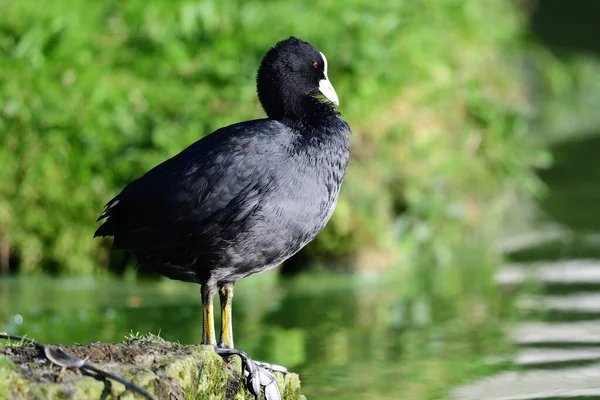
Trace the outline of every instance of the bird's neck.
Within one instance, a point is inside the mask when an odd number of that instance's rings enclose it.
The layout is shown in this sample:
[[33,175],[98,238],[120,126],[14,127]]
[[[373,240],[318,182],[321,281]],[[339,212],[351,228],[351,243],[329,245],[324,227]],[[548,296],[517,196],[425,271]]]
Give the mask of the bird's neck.
[[332,104],[318,99],[312,96],[307,96],[294,102],[287,102],[275,118],[269,115],[271,119],[278,119],[288,126],[299,129],[314,129],[329,124],[330,121],[340,115]]

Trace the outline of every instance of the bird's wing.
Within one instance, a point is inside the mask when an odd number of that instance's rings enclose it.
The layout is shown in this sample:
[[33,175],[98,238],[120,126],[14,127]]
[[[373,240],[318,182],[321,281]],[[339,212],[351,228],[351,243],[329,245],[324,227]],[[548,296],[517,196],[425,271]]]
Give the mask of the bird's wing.
[[223,134],[218,131],[195,143],[174,157],[159,165],[124,188],[122,192],[109,202],[99,219],[107,219],[96,231],[95,236],[115,236],[114,247],[132,250],[155,248],[178,247],[192,236],[221,233],[224,227],[233,223],[240,223],[258,207],[260,198],[272,182],[268,158],[273,155],[273,147],[261,145],[269,132],[253,132],[243,128],[240,135]]

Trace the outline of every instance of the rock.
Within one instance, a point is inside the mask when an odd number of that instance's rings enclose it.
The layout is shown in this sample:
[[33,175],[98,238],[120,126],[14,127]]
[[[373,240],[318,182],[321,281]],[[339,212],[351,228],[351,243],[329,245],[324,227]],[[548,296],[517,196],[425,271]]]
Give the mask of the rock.
[[[239,357],[232,356],[225,363],[211,346],[195,345],[182,345],[165,341],[157,337],[152,336],[147,338],[133,339],[120,343],[98,343],[59,347],[75,357],[89,358],[88,362],[99,368],[134,382],[160,399],[254,399],[252,395],[247,391]],[[139,399],[143,397],[126,389],[122,384],[114,381],[99,381],[76,370],[60,368],[40,356],[40,352],[31,345],[0,343],[0,399],[36,399],[40,398],[57,399]],[[304,399],[300,392],[300,381],[298,375],[291,373],[285,374],[273,371],[283,400]]]

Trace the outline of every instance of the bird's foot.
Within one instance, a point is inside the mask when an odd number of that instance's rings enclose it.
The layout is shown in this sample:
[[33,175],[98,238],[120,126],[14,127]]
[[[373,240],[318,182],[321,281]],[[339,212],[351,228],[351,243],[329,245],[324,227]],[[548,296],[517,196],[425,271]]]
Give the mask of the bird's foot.
[[287,373],[287,369],[282,366],[256,361],[252,360],[244,351],[235,349],[221,348],[217,347],[215,350],[220,356],[227,356],[236,355],[241,358],[245,377],[246,375],[248,390],[258,399],[260,399],[261,390],[261,386],[264,387],[264,391],[266,400],[281,400],[281,395],[274,376],[267,368],[280,372]]
[[259,361],[254,361],[256,364],[264,368],[270,369],[270,370],[283,373],[288,373],[288,369],[285,367],[277,364],[273,364],[265,362]]

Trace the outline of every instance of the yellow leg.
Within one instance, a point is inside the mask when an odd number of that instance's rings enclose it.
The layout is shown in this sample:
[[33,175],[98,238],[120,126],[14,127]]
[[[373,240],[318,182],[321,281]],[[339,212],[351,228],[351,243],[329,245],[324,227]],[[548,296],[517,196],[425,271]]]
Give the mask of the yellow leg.
[[232,300],[234,292],[234,287],[232,283],[220,287],[219,289],[221,308],[221,334],[219,343],[219,347],[232,349],[234,348],[232,322]]
[[203,317],[203,329],[202,344],[215,346],[217,345],[215,331],[214,323],[214,319],[213,298],[215,293],[215,289],[206,285],[202,285],[201,292],[202,299]]

